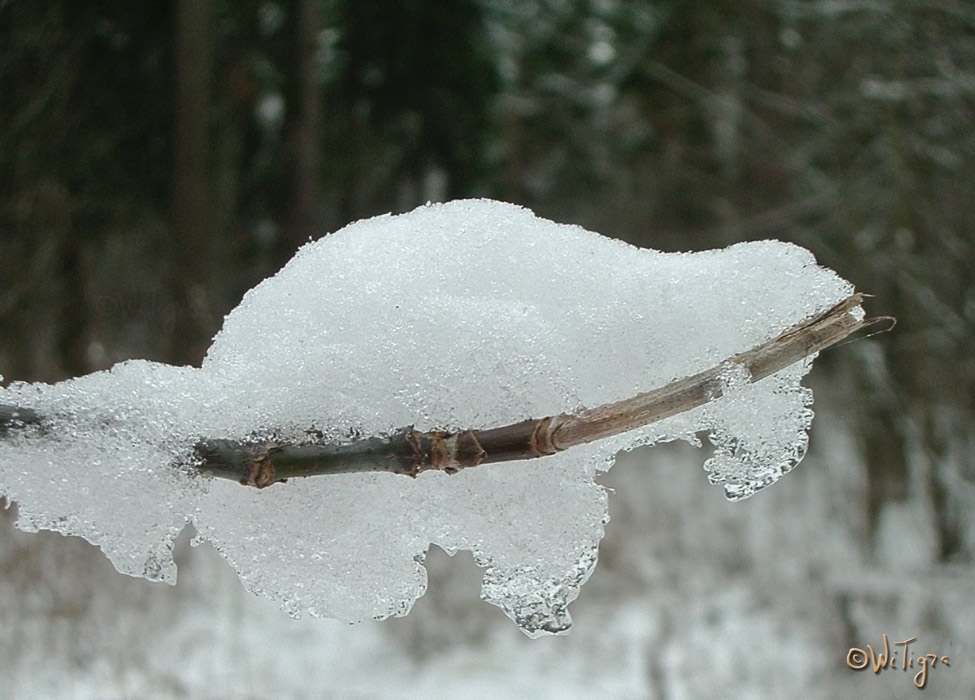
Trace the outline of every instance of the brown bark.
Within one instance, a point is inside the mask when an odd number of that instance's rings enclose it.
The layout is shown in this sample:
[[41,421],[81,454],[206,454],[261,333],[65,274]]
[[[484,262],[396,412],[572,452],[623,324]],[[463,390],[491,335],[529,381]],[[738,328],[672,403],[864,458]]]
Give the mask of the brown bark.
[[[196,445],[196,467],[203,473],[260,488],[292,478],[330,474],[384,471],[416,477],[421,471],[436,470],[450,474],[483,464],[538,458],[641,427],[721,398],[727,388],[726,371],[736,368],[744,371],[748,382],[756,382],[845,339],[855,333],[890,318],[866,319],[861,315],[862,294],[855,294],[833,307],[785,330],[779,335],[706,370],[633,397],[570,415],[562,414],[489,429],[450,432],[440,431],[421,432],[407,427],[387,437],[372,437],[345,444],[318,443],[302,444],[282,444],[266,441],[203,440]],[[15,430],[46,430],[43,418],[27,407],[0,406],[0,438]]]
[[178,0],[175,52],[177,86],[174,142],[173,207],[172,233],[175,240],[176,257],[174,271],[175,324],[171,355],[173,361],[183,364],[198,364],[205,353],[214,329],[212,306],[212,285],[207,282],[211,271],[216,232],[213,227],[211,186],[209,114],[212,55],[211,36],[212,0]]
[[287,133],[285,147],[285,179],[288,189],[282,234],[279,240],[279,253],[283,260],[289,258],[298,247],[311,238],[322,234],[319,181],[321,141],[322,99],[318,62],[318,39],[321,23],[318,5],[314,0],[292,0],[290,7],[292,46],[291,64],[294,72],[293,88],[289,91],[285,129]]
[[203,441],[197,446],[198,468],[205,473],[261,488],[289,478],[337,473],[383,471],[412,476],[431,469],[451,473],[482,464],[542,457],[641,427],[721,398],[727,387],[725,376],[729,367],[746,370],[748,382],[756,382],[843,340],[856,332],[888,319],[864,319],[859,312],[864,295],[855,294],[837,305],[790,328],[774,338],[730,358],[715,367],[630,398],[571,415],[562,414],[491,429],[448,432],[420,432],[408,427],[386,438],[370,438],[344,445],[326,444],[283,445],[272,443],[239,443],[227,441]]

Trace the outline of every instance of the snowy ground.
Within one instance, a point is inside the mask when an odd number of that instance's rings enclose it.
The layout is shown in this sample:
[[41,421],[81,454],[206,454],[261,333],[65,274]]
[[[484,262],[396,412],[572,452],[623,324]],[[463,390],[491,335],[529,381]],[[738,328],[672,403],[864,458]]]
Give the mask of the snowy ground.
[[[178,549],[179,583],[174,588],[118,575],[101,553],[78,539],[20,533],[4,517],[0,539],[0,698],[227,698],[667,698],[958,698],[975,696],[973,568],[932,563],[923,527],[903,527],[890,535],[895,543],[872,552],[866,545],[862,469],[851,455],[856,452],[835,411],[816,417],[810,455],[791,477],[744,503],[731,504],[705,482],[699,450],[663,446],[624,455],[602,482],[616,491],[610,500],[611,518],[596,571],[572,607],[575,625],[569,636],[529,640],[495,608],[477,600],[480,573],[466,552],[450,558],[436,549],[429,555],[430,588],[407,618],[350,626],[327,620],[293,620],[270,603],[244,592],[235,574],[208,546],[192,549],[185,534]],[[951,667],[931,669],[923,694],[912,685],[914,670],[854,671],[845,665],[849,647],[879,646],[886,632],[891,643],[917,636],[910,651],[950,656]]]

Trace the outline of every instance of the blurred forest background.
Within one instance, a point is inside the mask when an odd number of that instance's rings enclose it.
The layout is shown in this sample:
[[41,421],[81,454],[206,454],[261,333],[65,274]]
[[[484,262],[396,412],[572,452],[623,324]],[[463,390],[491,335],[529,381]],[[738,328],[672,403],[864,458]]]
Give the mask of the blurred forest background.
[[[953,607],[975,571],[975,61],[975,4],[964,0],[841,1],[835,0],[578,0],[296,0],[44,1],[0,0],[0,372],[4,380],[57,381],[137,357],[175,363],[199,363],[211,338],[243,293],[284,264],[300,244],[359,218],[452,198],[483,196],[524,204],[540,215],[664,250],[700,250],[748,239],[775,238],[799,243],[862,290],[875,294],[870,312],[898,317],[896,331],[825,354],[814,373],[825,421],[843,431],[844,450],[826,448],[850,491],[819,516],[847,521],[858,564],[872,573],[873,593],[827,586],[821,614],[835,621],[839,675],[846,644],[878,642],[885,629],[864,624],[863,604],[881,594],[877,618],[894,620],[920,596],[927,607],[908,636],[968,625],[967,649],[973,652],[975,618]],[[22,562],[69,550],[73,557],[101,557],[53,537],[22,540],[5,521],[0,550],[0,587],[46,589],[50,600],[61,600],[54,574],[26,576]],[[646,521],[637,501],[624,501],[609,528],[673,528],[675,523]],[[599,566],[622,569],[637,545],[618,534],[607,542]],[[473,632],[433,632],[420,615],[408,634],[414,647]],[[606,481],[650,498],[640,479],[613,471]],[[954,681],[975,689],[975,671],[952,668]],[[807,532],[779,557],[796,556],[814,523]],[[777,488],[764,499],[801,498]],[[827,442],[840,439],[821,430],[812,439]],[[872,678],[857,677],[862,698]],[[917,581],[938,582],[919,593]],[[904,575],[915,583],[898,593]]]

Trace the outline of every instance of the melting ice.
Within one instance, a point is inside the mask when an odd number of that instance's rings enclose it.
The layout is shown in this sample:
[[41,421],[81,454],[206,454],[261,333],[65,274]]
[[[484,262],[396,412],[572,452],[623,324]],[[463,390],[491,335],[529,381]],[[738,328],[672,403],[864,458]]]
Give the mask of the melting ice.
[[717,449],[705,466],[709,480],[737,501],[772,483],[799,462],[805,450],[811,397],[799,384],[810,363],[799,363],[754,385],[730,376],[724,399],[652,426],[536,461],[486,466],[451,476],[344,475],[293,481],[260,491],[200,477],[186,466],[194,444],[202,437],[243,439],[256,434],[298,440],[311,429],[336,438],[383,434],[410,424],[421,430],[490,427],[615,401],[705,369],[848,297],[853,288],[799,247],[772,241],[742,244],[718,251],[671,254],[637,248],[581,229],[537,218],[527,209],[492,201],[474,200],[424,206],[408,214],[363,220],[303,247],[286,267],[251,291],[227,318],[200,369],[135,361],[57,385],[15,384],[0,389],[0,404],[31,407],[48,418],[47,431],[21,431],[0,442],[0,493],[19,505],[19,528],[79,535],[100,546],[120,572],[174,583],[172,543],[188,521],[234,566],[247,589],[277,600],[288,610],[352,621],[406,614],[425,587],[424,555],[431,542],[449,551],[469,548],[486,571],[482,594],[533,636],[569,628],[568,605],[593,569],[607,511],[606,494],[593,480],[619,450],[708,433]]

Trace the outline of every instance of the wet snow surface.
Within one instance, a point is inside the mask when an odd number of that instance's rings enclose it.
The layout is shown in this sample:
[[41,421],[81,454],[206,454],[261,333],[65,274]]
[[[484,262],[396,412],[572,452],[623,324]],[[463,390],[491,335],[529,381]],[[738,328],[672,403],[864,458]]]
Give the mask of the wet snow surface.
[[[607,494],[593,479],[622,449],[707,434],[716,447],[700,481],[720,484],[730,499],[745,498],[791,469],[805,452],[811,395],[798,384],[810,363],[799,363],[754,385],[729,379],[729,392],[717,402],[655,425],[539,460],[480,467],[455,475],[425,474],[415,480],[391,474],[353,474],[297,480],[260,491],[201,477],[186,465],[200,438],[302,440],[311,430],[336,440],[384,434],[411,424],[420,430],[492,427],[616,401],[713,366],[846,297],[853,289],[798,246],[766,241],[701,253],[669,254],[636,248],[575,227],[551,223],[515,206],[481,199],[422,207],[408,214],[363,220],[303,247],[286,267],[251,291],[228,317],[199,370],[137,361],[53,386],[14,384],[0,391],[0,403],[31,407],[49,420],[45,433],[25,431],[0,443],[0,493],[19,505],[19,528],[79,535],[99,546],[121,573],[174,582],[173,542],[188,522],[232,564],[248,590],[275,600],[289,611],[352,621],[406,614],[427,583],[422,561],[431,542],[448,551],[470,550],[484,571],[482,597],[500,607],[530,636],[569,628],[568,605],[592,571],[607,515]],[[660,479],[648,465],[646,480]]]

